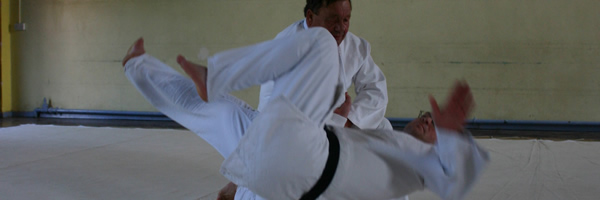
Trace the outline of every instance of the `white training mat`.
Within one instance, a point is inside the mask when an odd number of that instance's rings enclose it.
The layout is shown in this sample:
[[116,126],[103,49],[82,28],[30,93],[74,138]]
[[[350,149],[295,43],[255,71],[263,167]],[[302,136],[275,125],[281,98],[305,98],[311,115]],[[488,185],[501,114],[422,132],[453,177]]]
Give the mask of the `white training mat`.
[[[190,131],[165,129],[99,128],[89,127],[38,125],[25,125],[0,129],[0,200],[25,199],[215,199],[219,189],[229,181],[217,172],[223,159],[211,146]],[[581,200],[596,199],[600,196],[600,142],[569,141],[477,139],[479,144],[490,151],[491,163],[466,199],[472,200],[491,199],[577,199]],[[411,200],[439,199],[427,191],[409,195]]]
[[[506,199],[515,200],[595,200],[600,198],[600,142],[580,141],[521,140],[481,139],[477,139],[478,143],[489,151],[491,160],[490,164],[469,194],[466,199],[477,200],[502,200]],[[410,195],[410,200],[436,199],[433,193],[420,192]]]
[[193,133],[183,130],[159,129],[106,128],[40,125],[25,125],[0,129],[0,200],[21,199],[59,199],[63,200],[76,199],[216,199],[218,190],[228,182],[218,171],[223,159],[212,147]]

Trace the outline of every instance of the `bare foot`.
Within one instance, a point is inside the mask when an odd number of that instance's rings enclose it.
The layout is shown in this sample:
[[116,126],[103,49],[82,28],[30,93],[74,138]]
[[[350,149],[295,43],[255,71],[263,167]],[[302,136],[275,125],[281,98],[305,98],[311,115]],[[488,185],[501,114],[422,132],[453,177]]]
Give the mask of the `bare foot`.
[[132,58],[139,56],[145,53],[144,44],[143,38],[139,38],[128,50],[122,62],[123,66],[127,63],[126,62]]
[[237,187],[238,186],[231,182],[230,182],[220,190],[218,195],[217,200],[232,200],[234,199],[237,188]]
[[195,84],[196,86],[197,92],[202,99],[206,102],[208,102],[206,86],[207,74],[207,68],[201,65],[196,64],[188,61],[183,56],[179,55],[177,58],[177,61],[185,72],[188,74]]

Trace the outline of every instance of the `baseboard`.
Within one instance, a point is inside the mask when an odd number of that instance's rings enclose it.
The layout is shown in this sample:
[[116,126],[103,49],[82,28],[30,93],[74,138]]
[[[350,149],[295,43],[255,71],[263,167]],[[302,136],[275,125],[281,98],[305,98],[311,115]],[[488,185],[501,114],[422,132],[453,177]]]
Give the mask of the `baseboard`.
[[36,116],[35,112],[31,111],[32,112],[3,112],[2,115],[3,118],[19,117],[23,118],[22,117],[30,118],[31,117],[36,117]]
[[[476,120],[469,120],[467,124],[467,129],[488,130],[504,130],[527,131],[545,131],[568,132],[600,132],[600,122],[563,121],[551,121],[519,120],[482,120],[478,119]],[[414,119],[410,118],[388,118],[394,128],[403,127]]]

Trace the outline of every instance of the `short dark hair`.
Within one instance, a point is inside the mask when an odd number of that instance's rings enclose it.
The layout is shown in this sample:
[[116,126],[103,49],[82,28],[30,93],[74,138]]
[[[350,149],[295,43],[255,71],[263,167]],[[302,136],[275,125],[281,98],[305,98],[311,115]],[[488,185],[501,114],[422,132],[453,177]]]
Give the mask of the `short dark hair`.
[[[307,11],[310,10],[314,13],[317,14],[318,14],[319,10],[321,7],[325,7],[335,2],[340,1],[346,1],[344,0],[306,0],[306,5],[304,8],[304,15],[306,18]],[[351,0],[347,0],[350,4],[351,7],[352,5]]]

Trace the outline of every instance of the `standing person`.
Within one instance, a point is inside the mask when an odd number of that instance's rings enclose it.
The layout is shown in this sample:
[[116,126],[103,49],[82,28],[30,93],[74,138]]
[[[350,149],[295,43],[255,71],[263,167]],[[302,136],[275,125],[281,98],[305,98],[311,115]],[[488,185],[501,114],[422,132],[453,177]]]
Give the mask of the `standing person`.
[[[340,82],[344,90],[347,90],[353,83],[356,95],[354,100],[350,102],[350,98],[347,94],[346,96],[349,105],[343,106],[335,110],[335,114],[327,122],[327,124],[346,126],[355,126],[362,129],[380,129],[393,130],[390,122],[385,118],[385,114],[388,101],[387,89],[385,76],[379,68],[374,62],[370,54],[371,49],[370,45],[366,40],[355,35],[349,31],[352,6],[351,0],[307,0],[304,9],[304,13],[305,19],[296,22],[291,25],[278,34],[276,38],[286,37],[307,29],[313,27],[322,27],[328,30],[335,39],[338,45],[337,49],[342,68]],[[271,97],[273,82],[269,82],[261,85],[259,111],[263,109]]]

